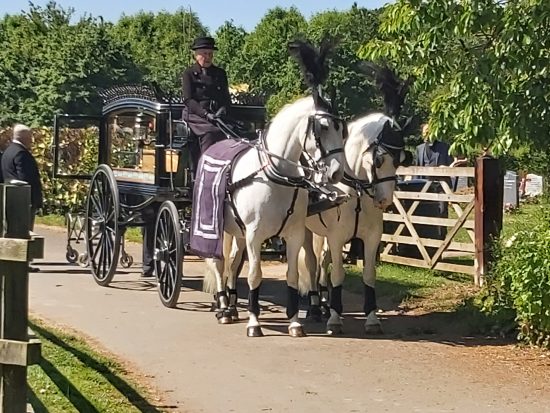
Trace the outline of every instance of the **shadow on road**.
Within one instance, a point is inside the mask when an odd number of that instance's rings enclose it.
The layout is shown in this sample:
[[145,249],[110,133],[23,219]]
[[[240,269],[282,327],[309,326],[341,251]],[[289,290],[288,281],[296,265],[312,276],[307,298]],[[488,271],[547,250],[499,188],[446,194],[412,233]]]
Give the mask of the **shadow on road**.
[[[29,324],[33,331],[76,357],[82,363],[88,367],[93,369],[103,376],[106,380],[122,394],[126,397],[129,402],[140,412],[145,413],[160,413],[169,409],[174,409],[178,406],[155,406],[151,404],[139,393],[123,379],[111,371],[110,367],[76,348],[64,340],[35,324],[30,322]],[[70,381],[66,376],[53,365],[50,361],[43,357],[39,364],[42,369],[56,385],[79,412],[88,412],[93,413],[99,411]],[[30,393],[29,398],[36,412],[47,411],[34,393]]]

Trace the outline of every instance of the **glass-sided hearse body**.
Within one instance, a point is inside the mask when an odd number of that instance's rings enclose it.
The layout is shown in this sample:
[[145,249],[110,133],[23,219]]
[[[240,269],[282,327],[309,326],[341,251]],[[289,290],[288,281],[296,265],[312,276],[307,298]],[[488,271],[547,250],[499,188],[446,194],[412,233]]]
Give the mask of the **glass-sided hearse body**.
[[[123,248],[124,231],[131,226],[143,226],[154,221],[155,229],[154,243],[155,273],[162,302],[171,308],[176,305],[181,286],[182,266],[189,226],[194,166],[191,151],[198,147],[195,137],[181,118],[184,106],[181,98],[166,95],[153,88],[142,86],[120,86],[101,92],[103,101],[102,114],[97,116],[81,115],[59,115],[55,116],[54,151],[54,178],[89,179],[90,183],[85,207],[83,231],[87,247],[87,260],[96,283],[106,286],[112,281],[122,248],[122,261],[129,259]],[[231,116],[240,121],[245,137],[253,138],[264,125],[266,112],[261,98],[248,95],[233,96]]]

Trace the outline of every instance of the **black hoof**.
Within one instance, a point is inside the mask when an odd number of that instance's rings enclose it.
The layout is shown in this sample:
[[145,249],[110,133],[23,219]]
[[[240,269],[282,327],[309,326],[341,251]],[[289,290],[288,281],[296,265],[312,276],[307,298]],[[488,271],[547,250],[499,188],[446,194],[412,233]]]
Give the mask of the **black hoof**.
[[216,317],[218,319],[218,323],[221,324],[232,324],[233,322],[233,320],[229,312],[229,310],[225,309],[227,310],[222,310],[217,312]]
[[294,327],[290,327],[288,328],[289,332],[289,335],[292,337],[305,337],[306,335],[306,334],[302,326],[298,326]]
[[368,335],[382,335],[384,334],[380,324],[376,324],[374,325],[365,325],[365,333]]
[[323,314],[321,308],[318,306],[311,306],[308,311],[306,315],[306,321],[312,323],[318,323],[322,321]]
[[342,325],[336,324],[334,325],[327,325],[327,327],[326,331],[328,335],[339,335],[343,333],[343,330]]
[[322,317],[325,319],[331,318],[330,317],[331,313],[330,312],[330,306],[326,305],[322,305],[321,308]]
[[263,333],[260,326],[251,326],[247,328],[247,336],[250,337],[263,337]]
[[239,316],[238,311],[236,307],[230,307],[228,311],[229,315],[232,319],[235,322],[239,321]]

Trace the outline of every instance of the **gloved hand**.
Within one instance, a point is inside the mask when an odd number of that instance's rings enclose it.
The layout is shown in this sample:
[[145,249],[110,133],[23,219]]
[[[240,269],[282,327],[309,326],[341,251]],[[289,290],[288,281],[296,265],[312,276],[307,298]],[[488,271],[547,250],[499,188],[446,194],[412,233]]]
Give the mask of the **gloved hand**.
[[207,112],[206,116],[205,116],[207,120],[213,123],[214,123],[215,119],[216,119],[216,115],[210,112]]

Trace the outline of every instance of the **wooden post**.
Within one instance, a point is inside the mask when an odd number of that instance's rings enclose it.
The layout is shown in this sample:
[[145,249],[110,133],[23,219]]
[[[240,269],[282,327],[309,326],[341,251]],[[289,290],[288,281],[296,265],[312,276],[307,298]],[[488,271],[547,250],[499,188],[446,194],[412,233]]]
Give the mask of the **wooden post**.
[[[28,340],[28,255],[24,257],[12,257],[20,261],[8,260],[0,260],[0,282],[2,289],[0,297],[0,341],[9,348],[11,340],[15,342],[10,348],[20,348],[19,353],[25,352],[24,357],[12,351],[14,361],[7,363],[5,359],[0,361],[5,364],[0,364],[0,413],[27,413],[27,364],[20,361],[27,358],[27,348],[25,344]],[[30,189],[28,185],[22,186],[0,185],[0,218],[2,222],[2,237],[26,240],[30,238]],[[25,246],[24,254],[28,254],[27,246]],[[23,245],[29,241],[22,241]]]
[[503,214],[503,176],[499,160],[489,157],[481,157],[476,160],[475,171],[475,238],[476,260],[475,283],[479,286],[483,285],[484,281],[484,277],[487,273],[492,259],[492,241],[498,239],[502,228]]

